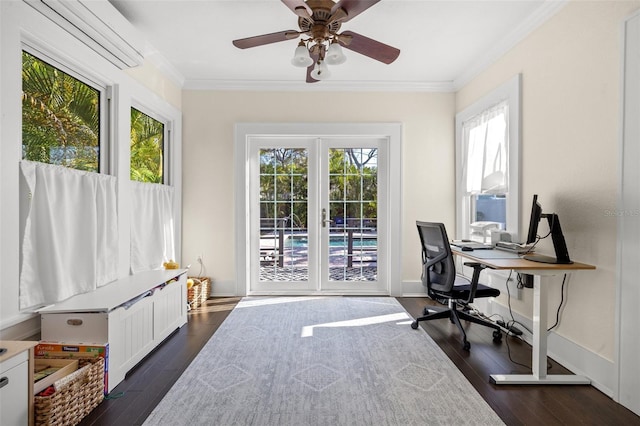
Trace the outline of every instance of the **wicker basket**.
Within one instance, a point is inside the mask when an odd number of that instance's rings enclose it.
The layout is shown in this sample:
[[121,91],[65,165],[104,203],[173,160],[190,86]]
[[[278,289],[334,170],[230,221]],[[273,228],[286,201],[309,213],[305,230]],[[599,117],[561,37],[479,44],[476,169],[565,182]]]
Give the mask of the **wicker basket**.
[[205,302],[209,298],[211,290],[211,282],[210,278],[206,277],[188,277],[194,280],[194,285],[187,290],[187,298],[189,306],[192,309],[196,308]]
[[99,358],[79,359],[81,368],[65,377],[55,382],[55,392],[48,396],[34,396],[34,419],[36,425],[56,426],[61,425],[76,425],[104,399],[104,358]]

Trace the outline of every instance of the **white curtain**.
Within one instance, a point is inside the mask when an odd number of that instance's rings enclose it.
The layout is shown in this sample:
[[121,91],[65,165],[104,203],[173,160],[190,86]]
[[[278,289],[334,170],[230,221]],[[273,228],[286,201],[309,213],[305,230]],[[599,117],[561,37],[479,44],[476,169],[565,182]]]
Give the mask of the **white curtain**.
[[20,166],[26,185],[25,191],[30,199],[25,225],[22,249],[22,263],[20,279],[20,309],[58,302],[79,293],[88,292],[117,278],[118,245],[116,191],[116,178],[111,176],[75,170],[60,166],[27,161],[21,161]]
[[173,186],[136,182],[132,182],[132,193],[131,242],[131,273],[161,268],[164,261],[175,260],[173,204],[174,192]]
[[462,128],[465,144],[463,145],[465,150],[463,169],[463,182],[466,182],[466,188],[467,194],[477,194],[482,193],[499,194],[508,192],[508,125],[508,103],[503,101],[478,115],[464,122]]

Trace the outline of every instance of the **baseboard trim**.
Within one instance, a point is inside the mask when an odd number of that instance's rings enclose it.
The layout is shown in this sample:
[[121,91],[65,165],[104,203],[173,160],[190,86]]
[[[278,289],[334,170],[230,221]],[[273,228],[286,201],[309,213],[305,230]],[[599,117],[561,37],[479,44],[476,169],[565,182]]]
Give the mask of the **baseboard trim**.
[[236,283],[235,281],[226,281],[212,280],[211,293],[211,297],[237,297],[239,296],[237,292]]
[[427,296],[426,292],[426,288],[423,286],[421,281],[414,280],[416,281],[402,281],[402,297],[425,297]]
[[[614,363],[564,337],[553,331],[548,334],[547,346],[548,344],[548,356],[575,374],[588,377],[591,381],[593,386],[609,397],[613,398],[614,392],[614,386],[615,368]],[[511,316],[507,307],[497,303],[491,303],[492,314],[497,314],[509,319]],[[531,329],[533,325],[531,319],[524,317],[516,312],[513,312],[514,319]],[[522,337],[528,344],[532,345],[532,335],[524,329]]]

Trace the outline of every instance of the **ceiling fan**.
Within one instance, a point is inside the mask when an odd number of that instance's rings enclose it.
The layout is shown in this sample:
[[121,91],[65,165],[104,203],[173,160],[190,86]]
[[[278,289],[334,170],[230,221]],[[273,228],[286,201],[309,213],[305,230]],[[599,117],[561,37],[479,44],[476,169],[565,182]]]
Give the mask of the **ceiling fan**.
[[340,0],[336,3],[331,0],[282,0],[282,2],[298,16],[298,22],[299,30],[289,30],[234,40],[233,45],[239,48],[244,49],[283,41],[296,39],[303,36],[296,49],[292,61],[293,65],[307,68],[306,82],[311,83],[327,79],[330,75],[327,65],[337,65],[345,62],[346,58],[342,51],[341,46],[358,53],[387,64],[392,63],[400,54],[401,50],[351,31],[346,31],[338,33],[343,23],[352,19],[381,0]]

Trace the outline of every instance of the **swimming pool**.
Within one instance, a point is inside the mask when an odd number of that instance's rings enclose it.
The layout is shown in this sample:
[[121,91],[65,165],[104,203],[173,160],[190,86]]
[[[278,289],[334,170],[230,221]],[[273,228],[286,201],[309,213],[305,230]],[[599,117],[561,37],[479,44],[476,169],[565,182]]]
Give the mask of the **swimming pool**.
[[[308,239],[306,235],[289,235],[285,241],[285,247],[290,248],[304,248],[308,247]],[[364,247],[371,248],[377,246],[377,239],[370,236],[362,238],[354,235],[353,240],[353,247]],[[341,247],[346,248],[348,244],[348,239],[346,235],[344,236],[330,236],[329,243],[329,247]]]

